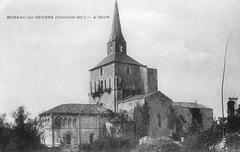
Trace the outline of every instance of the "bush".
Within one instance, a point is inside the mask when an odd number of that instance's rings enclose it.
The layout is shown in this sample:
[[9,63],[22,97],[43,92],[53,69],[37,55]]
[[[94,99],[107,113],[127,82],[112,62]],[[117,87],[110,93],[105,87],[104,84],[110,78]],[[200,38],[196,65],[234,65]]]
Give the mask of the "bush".
[[129,147],[130,145],[130,140],[116,137],[112,137],[106,136],[102,138],[98,140],[97,140],[90,144],[82,144],[80,147],[81,149],[89,151],[93,150],[94,151],[98,150],[100,151],[105,150],[103,151],[108,150],[114,150],[125,147]]
[[160,137],[162,138],[149,138],[151,139],[147,142],[143,144],[137,146],[136,150],[133,151],[136,152],[182,152],[182,145],[179,144],[168,138]]
[[214,126],[211,128],[196,135],[194,135],[187,139],[184,143],[184,144],[186,151],[193,152],[191,151],[202,152],[208,152],[212,150],[208,149],[213,146],[214,147],[220,140],[221,142],[222,136],[222,129],[220,125],[216,125],[218,126]]
[[240,149],[240,135],[237,133],[232,133],[234,134],[227,135],[226,138],[226,143],[229,148],[238,149]]

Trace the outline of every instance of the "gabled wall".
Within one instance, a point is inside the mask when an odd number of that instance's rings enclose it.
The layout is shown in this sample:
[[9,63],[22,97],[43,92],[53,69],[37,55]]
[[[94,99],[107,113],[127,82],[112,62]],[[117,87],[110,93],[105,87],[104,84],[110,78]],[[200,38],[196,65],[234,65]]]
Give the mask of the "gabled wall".
[[147,135],[155,137],[164,136],[169,136],[171,132],[171,126],[170,126],[172,119],[171,115],[172,115],[171,111],[172,105],[172,100],[167,97],[166,96],[159,92],[155,92],[148,95],[142,98],[137,99],[125,102],[122,102],[118,104],[118,108],[119,112],[122,111],[127,111],[129,115],[133,118],[133,114],[135,106],[143,106],[147,105],[149,114],[149,122],[148,131]]
[[171,116],[171,114],[172,100],[171,100],[164,95],[160,93],[154,93],[156,94],[151,94],[151,95],[145,98],[145,100],[150,108],[149,107],[150,119],[149,126],[148,135],[154,137],[165,136],[169,136],[171,132],[170,123],[174,120],[170,120]]

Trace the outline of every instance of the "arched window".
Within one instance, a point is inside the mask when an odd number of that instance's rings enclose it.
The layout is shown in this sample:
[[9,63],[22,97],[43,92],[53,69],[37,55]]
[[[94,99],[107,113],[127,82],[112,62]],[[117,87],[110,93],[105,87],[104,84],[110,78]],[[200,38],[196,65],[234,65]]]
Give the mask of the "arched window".
[[111,89],[111,78],[109,78],[109,89]]
[[60,128],[61,126],[61,118],[57,117],[55,119],[55,127]]
[[130,67],[128,65],[127,68],[126,73],[129,74],[130,74]]
[[123,46],[118,47],[120,48],[120,52],[123,52]]
[[113,50],[113,44],[110,44],[110,50],[109,48],[110,52],[109,50],[110,54]]
[[94,135],[95,134],[91,133],[89,138],[90,144],[93,143],[94,139]]
[[99,81],[98,79],[97,88],[98,90],[96,91],[100,91],[101,85],[100,79]]
[[104,69],[100,68],[100,76],[104,75],[103,74],[103,70]]
[[62,118],[62,123],[61,124],[63,128],[65,125],[65,120],[66,119]]
[[104,80],[104,92],[106,89],[106,80]]
[[77,121],[75,117],[73,120],[73,127],[77,127],[76,126]]
[[72,121],[70,117],[68,120],[68,128],[71,128]]
[[65,118],[64,121],[64,126],[67,127],[68,123],[67,118]]
[[103,80],[101,80],[100,83],[100,91],[103,91]]
[[158,126],[161,127],[161,115],[159,114],[157,115],[158,119]]

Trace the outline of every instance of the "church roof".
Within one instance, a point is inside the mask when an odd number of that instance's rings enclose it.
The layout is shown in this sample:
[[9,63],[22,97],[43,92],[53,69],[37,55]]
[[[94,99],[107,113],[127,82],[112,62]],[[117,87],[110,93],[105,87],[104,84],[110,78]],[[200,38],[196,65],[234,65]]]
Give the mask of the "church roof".
[[121,27],[119,14],[117,0],[115,3],[114,15],[113,16],[112,30],[111,35],[109,41],[110,42],[117,39],[125,41],[124,36],[123,38]]
[[188,108],[192,108],[205,109],[212,109],[210,108],[209,108],[201,104],[200,104],[193,102],[173,102],[173,106],[179,106]]
[[105,108],[102,106],[95,104],[61,104],[47,111],[40,114],[41,117],[41,115],[56,114],[104,114],[109,113],[109,110]]
[[106,57],[98,64],[94,67],[95,68],[90,69],[90,71],[100,67],[111,63],[116,62],[131,64],[136,65],[143,66],[145,65],[143,65],[127,55],[122,53],[116,53],[112,54]]
[[143,99],[149,96],[154,94],[158,94],[162,97],[166,99],[171,100],[170,98],[169,98],[161,92],[159,91],[154,91],[156,92],[145,93],[147,94],[142,94],[138,95],[130,96],[121,101],[118,102],[121,103],[132,101],[135,100]]

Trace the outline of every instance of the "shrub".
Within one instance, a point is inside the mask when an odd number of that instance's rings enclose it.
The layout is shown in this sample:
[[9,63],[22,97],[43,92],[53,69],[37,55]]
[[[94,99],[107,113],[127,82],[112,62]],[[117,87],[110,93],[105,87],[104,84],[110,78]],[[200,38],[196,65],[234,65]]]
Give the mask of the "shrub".
[[82,144],[80,147],[81,149],[89,151],[96,151],[96,150],[100,151],[105,150],[103,151],[110,150],[114,150],[125,147],[129,147],[130,143],[131,142],[127,139],[116,137],[112,137],[106,136],[102,138],[98,140],[97,140],[90,144]]
[[240,137],[238,133],[232,133],[234,134],[227,135],[226,142],[227,146],[230,148],[236,149],[240,149]]
[[208,148],[214,146],[221,140],[222,136],[222,129],[221,125],[217,125],[215,122],[215,125],[211,126],[213,127],[209,129],[198,134],[192,136],[185,141],[184,144],[186,151],[192,152],[193,151],[200,152],[204,151],[205,152],[212,151]]

